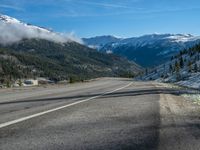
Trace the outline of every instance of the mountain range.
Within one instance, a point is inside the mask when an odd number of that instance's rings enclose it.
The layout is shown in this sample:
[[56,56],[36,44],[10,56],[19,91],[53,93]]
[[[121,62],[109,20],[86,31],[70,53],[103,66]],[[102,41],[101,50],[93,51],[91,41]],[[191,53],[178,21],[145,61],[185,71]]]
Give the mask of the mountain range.
[[127,58],[127,59],[135,61],[135,62],[144,67],[151,67],[156,66],[169,60],[172,56],[177,54],[180,50],[186,49],[195,45],[196,44],[200,43],[200,36],[194,36],[190,34],[148,34],[150,35],[139,36],[141,37],[123,38],[119,38],[112,36],[101,36],[89,38],[84,38],[82,39],[87,46],[95,48],[99,51],[107,53],[113,53]]
[[22,22],[14,18],[4,15],[0,15],[0,79],[0,83],[10,82],[21,78],[26,78],[45,77],[56,81],[63,80],[67,80],[72,77],[76,80],[81,80],[93,78],[98,77],[113,76],[117,77],[122,76],[132,76],[140,72],[142,69],[139,65],[122,57],[117,56],[113,54],[108,54],[99,52],[84,45],[82,45],[82,40],[71,36],[66,36],[41,27],[36,26]]

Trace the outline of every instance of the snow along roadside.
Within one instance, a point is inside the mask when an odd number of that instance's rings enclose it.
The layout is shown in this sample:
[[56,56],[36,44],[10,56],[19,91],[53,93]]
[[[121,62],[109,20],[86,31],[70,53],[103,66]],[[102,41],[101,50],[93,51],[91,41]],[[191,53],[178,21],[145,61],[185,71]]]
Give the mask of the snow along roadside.
[[200,91],[195,89],[184,87],[174,84],[166,83],[159,83],[160,85],[165,87],[167,88],[180,89],[184,89],[189,91],[193,91],[192,92],[188,92],[188,94],[181,94],[181,96],[182,96],[187,100],[189,100],[198,105],[200,105]]

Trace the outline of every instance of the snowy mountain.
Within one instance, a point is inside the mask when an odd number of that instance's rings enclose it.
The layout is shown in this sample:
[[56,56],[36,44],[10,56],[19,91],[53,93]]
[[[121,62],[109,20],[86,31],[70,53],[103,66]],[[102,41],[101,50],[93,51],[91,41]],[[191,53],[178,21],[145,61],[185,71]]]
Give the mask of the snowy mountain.
[[179,54],[172,57],[170,61],[168,61],[165,63],[154,68],[155,69],[146,70],[145,74],[143,75],[141,79],[144,80],[155,80],[165,82],[169,82],[176,83],[183,86],[195,88],[200,89],[200,44],[198,44],[193,47],[179,52]]
[[98,49],[102,48],[103,46],[109,43],[111,43],[120,42],[122,39],[114,37],[115,36],[106,35],[108,36],[98,36],[91,38],[83,38],[84,43],[90,47]]
[[145,35],[140,37],[126,38],[125,39],[119,38],[112,38],[116,41],[108,40],[106,44],[106,42],[102,42],[102,39],[107,40],[104,36],[96,38],[87,39],[83,39],[86,45],[93,45],[93,47],[98,47],[98,50],[105,52],[112,52],[126,57],[130,60],[134,60],[135,61],[139,64],[145,67],[150,67],[155,66],[166,61],[170,59],[171,55],[172,56],[181,50],[187,48],[191,47],[200,42],[200,37],[198,37],[188,34],[151,34],[149,35]]
[[11,44],[19,41],[23,39],[34,39],[32,38],[38,39],[42,39],[49,40],[55,42],[63,43],[71,41],[75,41],[81,43],[83,42],[81,40],[70,35],[64,35],[51,31],[47,29],[29,24],[22,22],[16,19],[9,16],[3,15],[0,14],[0,44]]

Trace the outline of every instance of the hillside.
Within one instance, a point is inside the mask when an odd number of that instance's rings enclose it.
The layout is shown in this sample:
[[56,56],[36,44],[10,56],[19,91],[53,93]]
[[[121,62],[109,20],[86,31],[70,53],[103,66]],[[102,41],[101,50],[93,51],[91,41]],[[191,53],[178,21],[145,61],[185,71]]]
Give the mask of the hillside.
[[56,81],[61,80],[68,79],[71,77],[75,78],[75,80],[81,80],[98,77],[111,76],[123,76],[136,74],[142,69],[133,62],[129,61],[125,59],[114,55],[110,55],[98,52],[95,50],[82,45],[75,42],[70,42],[63,44],[53,42],[45,40],[37,39],[27,39],[14,44],[3,46],[2,44],[0,47],[0,78],[1,82],[5,82],[7,80],[14,80],[19,78],[40,77],[46,77]]
[[27,78],[45,77],[55,81],[66,80],[73,78],[73,80],[78,81],[97,77],[112,76],[132,76],[136,74],[141,71],[141,67],[140,67],[133,62],[121,57],[115,55],[102,53],[83,45],[82,44],[82,40],[74,36],[61,34],[48,29],[23,22],[19,20],[6,15],[0,15],[0,83],[4,83],[9,81],[15,81],[16,79]]
[[200,88],[200,44],[198,44],[194,46],[194,47],[180,51],[178,55],[173,56],[170,61],[151,70],[146,70],[146,72],[144,76],[140,79],[147,80],[156,80],[166,82],[171,82],[176,83],[180,85],[186,86],[194,88]]
[[99,51],[112,53],[123,56],[130,60],[132,60],[144,67],[153,67],[165,62],[169,60],[174,55],[178,54],[180,50],[184,49],[189,48],[200,42],[200,37],[191,35],[189,34],[149,34],[151,35],[146,35],[138,37],[127,38],[121,39],[123,38],[115,38],[111,36],[110,36],[112,40],[107,40],[107,43],[101,41],[105,41],[102,39],[106,39],[109,37],[107,36],[97,37],[95,38],[83,39],[86,45],[92,46],[98,48]]

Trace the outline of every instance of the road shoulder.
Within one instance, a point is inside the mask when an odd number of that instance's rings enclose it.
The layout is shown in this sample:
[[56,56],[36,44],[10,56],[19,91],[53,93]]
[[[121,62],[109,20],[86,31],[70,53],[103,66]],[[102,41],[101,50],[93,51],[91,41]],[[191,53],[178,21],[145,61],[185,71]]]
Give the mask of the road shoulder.
[[160,137],[159,145],[159,149],[166,150],[178,149],[185,150],[199,150],[200,145],[199,141],[200,137],[200,120],[199,122],[200,107],[185,99],[181,96],[179,96],[168,94],[160,94],[160,119],[161,121],[160,132],[159,139]]

